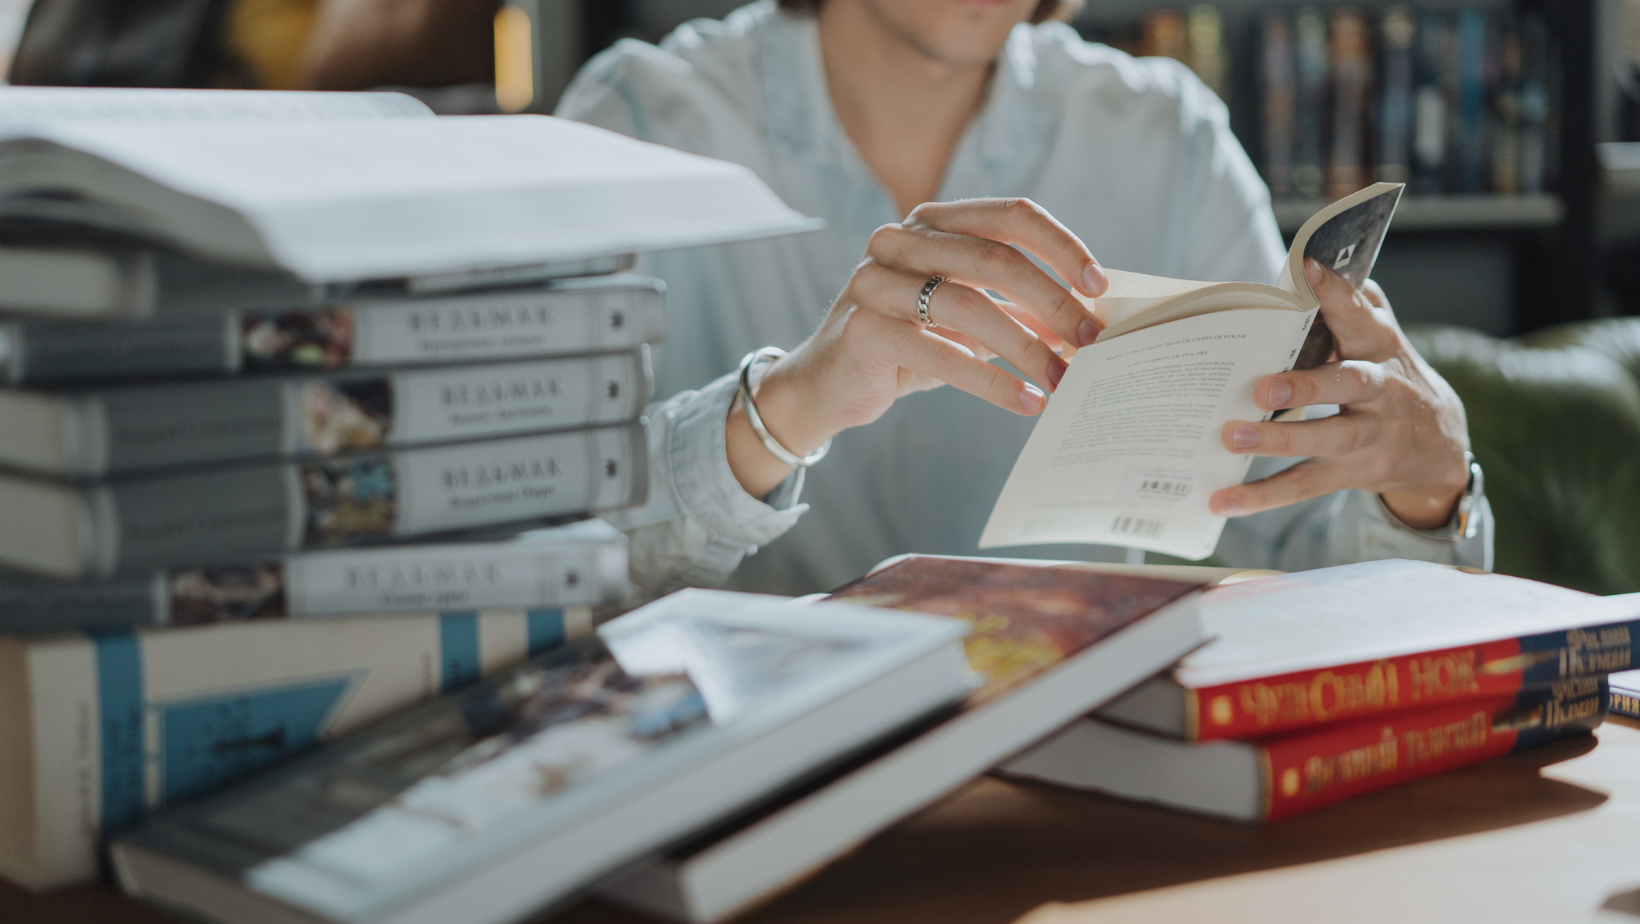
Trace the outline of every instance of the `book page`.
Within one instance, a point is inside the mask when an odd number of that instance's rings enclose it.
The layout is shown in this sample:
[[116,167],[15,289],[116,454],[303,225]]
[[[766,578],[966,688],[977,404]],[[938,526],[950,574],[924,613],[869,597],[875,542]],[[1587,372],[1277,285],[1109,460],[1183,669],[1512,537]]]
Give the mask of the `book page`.
[[981,547],[1060,542],[1126,545],[1194,559],[1210,555],[1226,521],[1209,513],[1206,500],[1214,491],[1242,482],[1253,457],[1233,455],[1220,445],[1219,430],[1228,419],[1263,420],[1266,414],[1253,403],[1253,387],[1259,378],[1288,369],[1315,313],[1267,308],[1224,311],[1176,321],[1084,348],[1077,355],[1032,434],[998,500],[979,543]]
[[433,117],[432,111],[415,98],[399,93],[348,93],[320,92],[38,87],[0,87],[0,137],[43,123],[67,121],[104,120],[149,122],[158,121],[322,120],[333,119]]

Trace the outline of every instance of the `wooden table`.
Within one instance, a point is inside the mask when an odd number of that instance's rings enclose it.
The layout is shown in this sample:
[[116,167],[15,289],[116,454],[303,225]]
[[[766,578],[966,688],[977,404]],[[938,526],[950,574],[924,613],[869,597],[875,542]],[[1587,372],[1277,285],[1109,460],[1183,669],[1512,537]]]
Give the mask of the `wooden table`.
[[[1369,796],[1262,830],[1041,786],[984,778],[888,833],[745,920],[749,924],[832,922],[899,924],[1091,924],[1095,922],[1389,922],[1454,921],[1501,922],[1640,921],[1640,725],[1613,720],[1593,739],[1565,742]],[[4,924],[176,924],[165,914],[127,902],[101,884],[34,897],[0,885],[0,921]],[[590,900],[552,917],[554,924],[635,924],[646,919]]]

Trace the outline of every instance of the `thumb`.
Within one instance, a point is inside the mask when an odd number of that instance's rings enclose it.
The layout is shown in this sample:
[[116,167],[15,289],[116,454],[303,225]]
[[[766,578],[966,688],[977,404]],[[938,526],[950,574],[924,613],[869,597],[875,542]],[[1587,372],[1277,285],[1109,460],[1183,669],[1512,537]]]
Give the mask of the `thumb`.
[[1320,305],[1320,316],[1333,333],[1339,358],[1381,361],[1393,354],[1397,344],[1393,333],[1377,315],[1363,293],[1353,287],[1341,276],[1325,268],[1313,258],[1305,258],[1304,265],[1306,278]]

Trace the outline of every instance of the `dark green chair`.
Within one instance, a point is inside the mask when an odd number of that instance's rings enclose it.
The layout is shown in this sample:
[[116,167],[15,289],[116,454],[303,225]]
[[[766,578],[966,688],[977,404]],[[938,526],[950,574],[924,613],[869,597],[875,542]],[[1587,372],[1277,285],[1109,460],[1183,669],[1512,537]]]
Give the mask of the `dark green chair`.
[[1407,334],[1430,363],[1452,384],[1466,407],[1474,451],[1485,472],[1487,493],[1496,519],[1496,571],[1604,594],[1640,591],[1640,317],[1578,323],[1501,341],[1464,328],[1411,327]]

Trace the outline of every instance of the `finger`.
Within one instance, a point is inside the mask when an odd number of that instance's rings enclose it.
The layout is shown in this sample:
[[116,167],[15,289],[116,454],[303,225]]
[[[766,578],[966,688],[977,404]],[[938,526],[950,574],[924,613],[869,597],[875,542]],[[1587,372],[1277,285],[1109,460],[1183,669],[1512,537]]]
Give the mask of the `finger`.
[[1024,198],[966,200],[949,203],[926,203],[916,208],[907,219],[907,224],[923,224],[947,232],[985,238],[1009,245],[1016,245],[1042,259],[1064,280],[1089,297],[1100,297],[1108,286],[1108,279],[1097,261],[1079,238],[1038,204]]
[[1221,443],[1226,449],[1239,454],[1282,457],[1300,456],[1325,457],[1345,455],[1371,443],[1376,433],[1376,426],[1371,417],[1341,414],[1313,421],[1297,422],[1258,422],[1230,421],[1221,430]]
[[1348,486],[1350,482],[1346,465],[1339,459],[1313,459],[1298,464],[1266,479],[1222,489],[1209,497],[1209,511],[1218,516],[1242,516],[1292,504],[1334,492]]
[[1392,327],[1376,312],[1365,296],[1337,274],[1324,268],[1312,258],[1305,258],[1306,277],[1320,304],[1320,313],[1334,334],[1339,355],[1344,358],[1382,361],[1392,356],[1398,345],[1398,340]]
[[1028,328],[1052,350],[1058,352],[1066,347],[1065,341],[1056,333],[1028,311],[1007,301],[997,301],[998,306],[1011,315],[1014,319]]
[[[1000,356],[1026,375],[1053,388],[1057,386],[1068,365],[1028,328],[1021,324],[984,293],[954,281],[947,281],[937,286],[928,298],[928,314],[940,330],[949,328],[966,334],[983,346],[992,355]],[[916,309],[926,278],[880,266],[858,269],[854,293],[857,300],[880,313],[922,325]]]
[[991,289],[1043,320],[1046,325],[1062,338],[1082,346],[1096,338],[1102,327],[1088,308],[1017,249],[990,239],[929,229],[887,224],[874,232],[867,251],[873,259],[921,278],[919,285],[934,274],[979,289]]
[[1353,360],[1326,364],[1307,370],[1290,372],[1266,377],[1255,386],[1255,401],[1261,409],[1270,410],[1324,404],[1346,405],[1373,399],[1382,393],[1385,383],[1385,370],[1380,364]]
[[1046,397],[1041,390],[1021,380],[995,365],[981,361],[956,344],[927,329],[911,330],[901,338],[894,359],[904,368],[942,381],[1003,408],[1025,416],[1035,415],[1045,407]]

